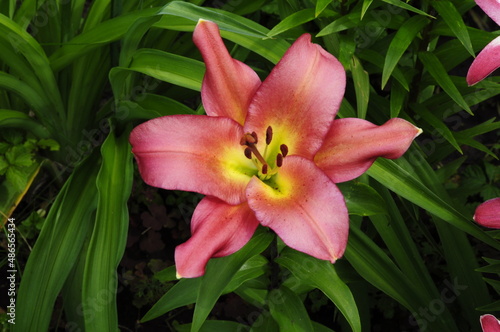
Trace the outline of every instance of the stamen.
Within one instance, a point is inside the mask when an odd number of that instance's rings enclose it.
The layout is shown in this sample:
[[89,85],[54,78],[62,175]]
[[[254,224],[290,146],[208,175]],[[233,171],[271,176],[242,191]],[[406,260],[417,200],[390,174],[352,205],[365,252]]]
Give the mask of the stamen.
[[257,144],[258,142],[258,138],[256,132],[252,132],[251,135],[254,139],[255,141],[252,143]]
[[262,174],[265,174],[263,175],[267,174],[268,169],[268,165],[266,164],[265,163],[262,167]]
[[245,148],[244,152],[245,156],[249,159],[252,159],[252,149],[248,147],[246,148]]
[[283,164],[283,156],[280,152],[277,156],[276,163],[277,167],[281,167]]
[[273,135],[273,131],[271,126],[268,126],[268,127],[266,131],[266,144],[269,145],[271,143]]
[[286,157],[288,153],[288,149],[287,145],[283,144],[280,145],[280,150],[284,158],[285,157]]

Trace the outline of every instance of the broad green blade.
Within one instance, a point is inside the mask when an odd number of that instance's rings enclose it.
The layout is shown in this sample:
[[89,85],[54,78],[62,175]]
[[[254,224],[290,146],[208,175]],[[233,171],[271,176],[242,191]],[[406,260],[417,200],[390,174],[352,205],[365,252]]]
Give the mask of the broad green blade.
[[180,307],[194,303],[196,300],[198,291],[201,284],[201,277],[197,278],[185,278],[176,283],[167,293],[162,296],[144,316],[141,320],[141,322],[146,322],[165,314],[170,311]]
[[337,274],[335,269],[335,265],[327,261],[317,259],[306,254],[299,252],[287,247],[281,251],[280,255],[276,260],[276,262],[288,269],[296,277],[303,283],[319,289],[331,300],[342,313],[349,323],[354,332],[361,332],[361,324],[356,302],[349,288]]
[[403,107],[404,102],[408,95],[408,91],[398,82],[393,82],[391,86],[390,105],[390,117],[393,118],[398,116]]
[[363,183],[355,181],[350,181],[337,184],[343,195],[350,215],[368,216],[387,213],[387,207],[384,200],[382,198],[373,188]]
[[[0,13],[0,38],[5,38],[7,42],[9,42],[13,48],[24,56],[31,66],[33,71],[38,78],[51,105],[58,116],[64,121],[64,110],[62,101],[53,72],[52,71],[47,56],[42,48],[34,38],[13,21]],[[42,110],[46,112],[48,110]]]
[[284,40],[267,38],[268,29],[258,24],[253,21],[231,13],[209,8],[201,8],[186,2],[175,1],[166,5],[160,12],[163,17],[155,26],[167,29],[182,31],[193,31],[199,19],[202,18],[217,23],[221,31],[221,36],[262,56],[273,63],[277,63],[291,44]]
[[65,281],[77,260],[86,237],[92,229],[94,222],[93,216],[97,203],[97,189],[95,184],[98,168],[98,161],[93,154],[79,166],[73,172],[58,195],[49,213],[26,265],[19,289],[17,300],[16,314],[24,319],[17,319],[12,329],[17,332],[35,332],[44,331],[48,329],[55,301]]
[[158,15],[170,15],[184,18],[190,20],[194,23],[197,23],[199,19],[205,19],[217,23],[220,29],[257,38],[266,38],[267,29],[252,21],[231,13],[215,9],[196,6],[188,2],[176,1],[172,1],[165,6],[159,11]]
[[205,67],[203,63],[197,60],[153,49],[139,49],[133,56],[129,68],[115,67],[110,72],[110,80],[113,84],[113,89],[116,96],[120,96],[123,88],[121,84],[125,78],[128,70],[145,74],[157,79],[197,91],[201,91],[201,85],[205,71]]
[[308,8],[292,14],[281,21],[272,29],[267,33],[267,37],[273,37],[312,20],[315,18],[315,13],[313,8]]
[[440,61],[437,56],[430,52],[420,52],[418,55],[424,66],[424,67],[435,80],[452,99],[465,110],[470,114],[473,115],[472,111],[451,79]]
[[435,1],[431,2],[432,6],[437,10],[439,14],[444,20],[472,57],[475,55],[473,49],[470,37],[468,32],[467,27],[463,20],[462,15],[458,11],[454,4],[450,1],[444,0],[445,1]]
[[392,191],[426,210],[431,213],[495,248],[500,250],[500,243],[493,239],[472,222],[472,220],[467,218],[449,204],[412,175],[409,171],[404,169],[393,161],[385,159],[378,159],[366,173]]
[[40,138],[49,138],[50,134],[46,127],[45,127],[35,120],[22,112],[12,110],[0,109],[0,128],[15,128],[27,130],[27,131],[32,133],[36,136]]
[[279,326],[279,331],[295,332],[313,332],[313,327],[310,319],[302,301],[296,294],[285,286],[281,286],[280,288],[271,290],[268,297],[268,303],[270,310],[271,316],[275,319]]
[[373,1],[374,0],[363,0],[363,3],[361,13],[361,19],[363,19],[363,18]]
[[356,97],[358,118],[365,119],[368,107],[370,92],[370,86],[369,77],[368,73],[364,70],[362,64],[355,55],[351,59],[351,70],[353,78]]
[[84,55],[91,51],[104,46],[121,38],[127,32],[130,27],[137,19],[154,15],[158,12],[158,8],[149,8],[104,21],[93,29],[87,32],[78,35],[74,38],[66,43],[49,57],[50,65],[55,73],[56,72],[73,63],[75,59]]
[[411,11],[420,15],[428,16],[430,18],[435,18],[425,12],[418,9],[408,4],[407,1],[397,0],[381,0],[387,3],[401,8],[406,10]]
[[196,303],[193,320],[192,332],[198,332],[215,304],[227,285],[245,262],[250,258],[260,253],[267,248],[273,238],[273,234],[263,231],[255,235],[242,249],[231,255],[222,258],[214,259],[212,264],[208,266],[200,287]]
[[323,11],[332,1],[333,0],[316,0],[315,13],[315,17],[318,17]]
[[463,153],[453,134],[446,124],[445,122],[444,122],[433,114],[426,108],[419,104],[411,105],[417,112],[426,122],[430,124],[434,131],[435,131],[440,135],[446,139],[458,152]]
[[409,19],[399,28],[390,44],[386,56],[382,76],[382,88],[384,88],[397,64],[404,53],[420,31],[431,21],[423,16],[414,16]]
[[343,16],[336,19],[331,23],[324,27],[315,37],[322,37],[334,33],[350,29],[358,26],[360,22],[360,12],[353,12]]
[[[382,291],[393,298],[404,306],[414,314],[419,313],[421,308],[426,308],[434,298],[430,298],[401,272],[379,246],[377,245],[356,227],[351,227],[350,232],[348,245],[344,255],[354,268],[363,278]],[[430,321],[420,321],[419,318],[416,322],[420,324],[421,328],[428,327],[431,331],[456,332],[458,329],[454,325],[454,321],[445,319],[449,315],[440,315],[436,320]]]
[[[129,220],[127,202],[132,188],[133,172],[132,156],[128,140],[129,132],[125,131],[120,137],[115,137],[115,131],[111,131],[101,148],[102,161],[100,170],[97,179],[98,198],[95,227],[92,232],[87,254],[83,281],[82,298],[83,303],[88,303],[104,294],[108,300],[100,305],[100,311],[93,308],[84,308],[85,326],[87,331],[118,331],[118,317],[116,304],[117,282],[116,270],[125,250]],[[85,309],[92,311],[92,315],[85,315]]]

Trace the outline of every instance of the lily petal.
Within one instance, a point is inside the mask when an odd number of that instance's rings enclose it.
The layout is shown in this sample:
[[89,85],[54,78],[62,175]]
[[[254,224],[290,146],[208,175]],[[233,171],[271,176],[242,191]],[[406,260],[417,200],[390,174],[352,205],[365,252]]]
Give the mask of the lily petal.
[[130,135],[130,141],[133,147],[132,151],[138,163],[140,173],[145,182],[152,186],[173,190],[195,191],[202,194],[215,196],[230,204],[238,204],[246,200],[245,195],[245,187],[252,176],[256,171],[251,161],[244,156],[244,151],[239,142],[243,134],[242,127],[232,120],[227,118],[196,115],[174,115],[154,119],[137,126]]
[[500,2],[497,0],[475,0],[476,4],[493,20],[498,24],[496,25],[500,25]]
[[500,67],[500,37],[497,37],[492,41],[480,52],[471,65],[468,71],[466,78],[468,85],[473,85],[477,83],[482,80],[490,74],[495,70]]
[[480,317],[480,321],[483,332],[500,332],[500,321],[498,321],[496,317],[490,314],[485,314],[487,315],[483,315]]
[[475,212],[473,219],[479,224],[486,227],[500,229],[500,196],[489,200],[485,202],[478,206]]
[[189,278],[199,277],[205,273],[205,268],[209,259],[213,257],[220,257],[229,255],[241,249],[251,238],[259,224],[253,212],[248,206],[246,202],[239,205],[229,205],[218,199],[213,197],[207,196],[202,199],[194,211],[191,223],[191,227],[192,237],[186,242],[176,247],[175,252],[175,259],[178,278],[184,277]]
[[343,255],[347,244],[349,224],[348,213],[343,196],[334,183],[311,161],[298,156],[290,156],[285,158],[279,173],[267,184],[256,177],[252,178],[247,188],[248,203],[262,225],[269,227],[290,247],[320,259],[328,260],[334,262]]
[[203,105],[207,114],[211,116],[222,116],[231,118],[242,125],[246,117],[250,101],[261,82],[258,76],[250,67],[243,63],[232,58],[228,52],[221,38],[218,26],[214,22],[203,20],[199,20],[193,35],[193,41],[199,49],[206,65],[206,72],[203,80],[202,89],[202,97]]
[[373,163],[377,157],[382,157],[392,159],[399,158],[410,146],[414,138],[420,134],[421,130],[405,120],[398,118],[394,118],[388,121],[383,126],[378,126],[365,120],[354,118],[336,119],[332,125],[323,145],[314,158],[315,163],[331,178],[333,182],[338,183],[351,180],[363,174]]
[[316,44],[311,43],[311,38],[310,34],[304,34],[292,45],[262,84],[257,91],[251,104],[244,128],[246,133],[254,131],[260,136],[264,136],[268,126],[273,127],[275,146],[286,144],[289,150],[289,154],[297,154],[310,159],[319,148],[324,137],[340,106],[345,88],[345,71],[342,65],[335,57]]

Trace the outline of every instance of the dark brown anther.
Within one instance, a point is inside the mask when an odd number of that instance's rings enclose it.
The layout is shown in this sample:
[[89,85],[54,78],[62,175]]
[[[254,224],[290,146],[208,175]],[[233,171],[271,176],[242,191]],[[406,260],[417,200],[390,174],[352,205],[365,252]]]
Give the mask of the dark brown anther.
[[252,150],[248,147],[246,148],[245,148],[244,152],[245,156],[249,159],[252,159]]
[[271,143],[273,135],[273,131],[271,126],[268,126],[268,127],[266,131],[266,144],[269,145]]
[[246,145],[247,143],[247,139],[245,134],[240,140],[240,145]]
[[262,167],[262,174],[265,174],[263,175],[267,174],[268,169],[268,165],[266,164],[265,163]]
[[280,150],[282,154],[283,157],[286,157],[288,153],[288,149],[287,145],[283,144],[280,145]]
[[281,167],[283,164],[283,156],[280,152],[277,156],[276,163],[277,167]]
[[254,144],[257,144],[258,140],[258,138],[256,132],[252,132],[251,135],[254,139],[255,140]]

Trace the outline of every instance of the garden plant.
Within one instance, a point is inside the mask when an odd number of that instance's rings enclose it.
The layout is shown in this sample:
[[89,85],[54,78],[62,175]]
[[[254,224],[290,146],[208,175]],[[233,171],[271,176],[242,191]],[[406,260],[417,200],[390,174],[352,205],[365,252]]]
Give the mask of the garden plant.
[[500,173],[498,154],[500,147],[500,75],[500,0],[176,0],[0,0],[0,201],[2,269],[0,312],[1,331],[31,332],[50,331],[356,331],[500,332]]

